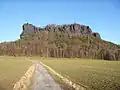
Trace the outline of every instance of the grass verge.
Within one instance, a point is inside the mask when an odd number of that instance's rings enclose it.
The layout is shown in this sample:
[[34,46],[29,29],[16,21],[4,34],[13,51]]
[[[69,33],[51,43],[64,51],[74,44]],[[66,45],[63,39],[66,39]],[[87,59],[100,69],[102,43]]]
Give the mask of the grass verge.
[[22,77],[20,76],[23,76],[26,71],[32,64],[32,63],[24,59],[26,58],[22,57],[14,57],[4,56],[0,56],[0,90],[12,90],[13,89],[13,85]]
[[65,77],[68,76],[67,78],[68,78],[72,81],[78,84],[80,83],[84,85],[87,85],[88,86],[88,90],[120,90],[120,62],[118,61],[113,61],[97,60],[81,59],[71,59],[55,58],[57,59],[53,58],[42,58],[44,59],[40,59],[40,61],[47,65],[59,73],[63,76]]
[[51,76],[52,76],[56,83],[60,85],[60,87],[64,90],[75,90],[73,88],[68,85],[64,82],[63,81],[63,80],[50,71],[48,68],[45,67],[43,68],[46,68],[46,69]]

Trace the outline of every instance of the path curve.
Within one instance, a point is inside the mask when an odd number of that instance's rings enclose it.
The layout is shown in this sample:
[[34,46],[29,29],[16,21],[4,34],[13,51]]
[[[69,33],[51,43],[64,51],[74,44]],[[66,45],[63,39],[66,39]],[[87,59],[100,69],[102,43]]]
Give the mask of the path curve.
[[35,65],[36,65],[34,78],[33,85],[31,90],[64,90],[62,89],[61,88],[59,85],[60,84],[57,84],[54,80],[49,74],[47,71],[40,63],[36,62],[35,61]]

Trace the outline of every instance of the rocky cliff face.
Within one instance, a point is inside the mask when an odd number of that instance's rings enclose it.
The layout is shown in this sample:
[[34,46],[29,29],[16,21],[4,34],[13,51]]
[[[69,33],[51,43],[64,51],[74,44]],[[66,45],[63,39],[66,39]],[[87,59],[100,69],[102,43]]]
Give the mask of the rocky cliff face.
[[26,23],[26,24],[23,25],[23,31],[20,36],[21,38],[27,35],[31,34],[40,33],[38,32],[45,30],[43,31],[54,32],[61,32],[66,33],[70,35],[78,35],[76,36],[85,35],[89,35],[93,36],[97,38],[101,38],[99,33],[92,32],[91,28],[88,26],[77,24],[76,23],[72,24],[57,25],[54,24],[46,25],[45,28],[37,27],[31,24]]
[[37,27],[31,24],[27,24],[29,23],[23,25],[23,31],[20,36],[22,38],[13,42],[1,43],[0,46],[0,55],[4,55],[21,56],[37,56],[46,57],[65,58],[88,58],[95,59],[114,60],[120,60],[120,46],[115,44],[114,43],[102,40],[99,34],[99,33],[92,32],[91,28],[88,26],[78,24],[74,23],[75,24],[56,25],[53,24],[45,26],[44,28]]

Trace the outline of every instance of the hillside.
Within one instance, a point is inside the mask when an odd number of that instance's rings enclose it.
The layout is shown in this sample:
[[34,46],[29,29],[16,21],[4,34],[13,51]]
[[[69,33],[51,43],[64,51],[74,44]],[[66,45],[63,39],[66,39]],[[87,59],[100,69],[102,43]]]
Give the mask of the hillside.
[[57,25],[53,25],[55,24],[45,26],[44,28],[37,27],[31,24],[27,24],[29,23],[23,25],[23,31],[20,36],[21,38],[18,40],[13,42],[1,43],[0,46],[0,55],[12,55],[16,56],[25,55],[30,56],[35,55],[50,57],[72,58],[89,58],[96,59],[113,60],[120,60],[120,46],[110,42],[102,40],[99,33],[93,32],[89,26],[82,25],[74,23],[75,24]]

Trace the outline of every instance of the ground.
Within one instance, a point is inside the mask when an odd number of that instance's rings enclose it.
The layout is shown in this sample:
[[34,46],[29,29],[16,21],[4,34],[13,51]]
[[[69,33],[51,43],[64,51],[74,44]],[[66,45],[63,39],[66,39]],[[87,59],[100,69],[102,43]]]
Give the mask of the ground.
[[45,64],[49,66],[56,71],[64,76],[77,83],[78,84],[80,83],[88,86],[89,90],[120,90],[120,62],[118,61],[112,61],[98,60],[82,59],[66,59],[60,58],[62,59],[58,58],[54,59],[53,58],[49,58],[47,59],[40,59],[40,61],[41,61]]
[[60,85],[55,82],[55,81],[47,71],[39,62],[35,62],[36,67],[34,77],[33,84],[31,90],[64,90],[62,89],[61,89]]
[[26,58],[22,57],[12,57],[4,56],[0,56],[0,90],[12,90],[14,83],[16,83],[21,77],[21,76],[25,75],[24,74],[30,66],[32,63],[24,59]]
[[[87,86],[88,86],[89,89],[87,90],[120,90],[120,61],[114,61],[96,60],[85,59],[71,58],[72,59],[64,58],[49,58],[31,57],[16,57],[0,56],[0,90],[12,90],[14,83],[20,79],[20,77],[24,75],[24,74],[32,63],[30,60],[40,61],[47,65],[65,77],[66,77],[74,82],[78,84],[83,84]],[[54,78],[56,81],[59,80],[59,79],[56,80],[56,77],[52,74]]]

